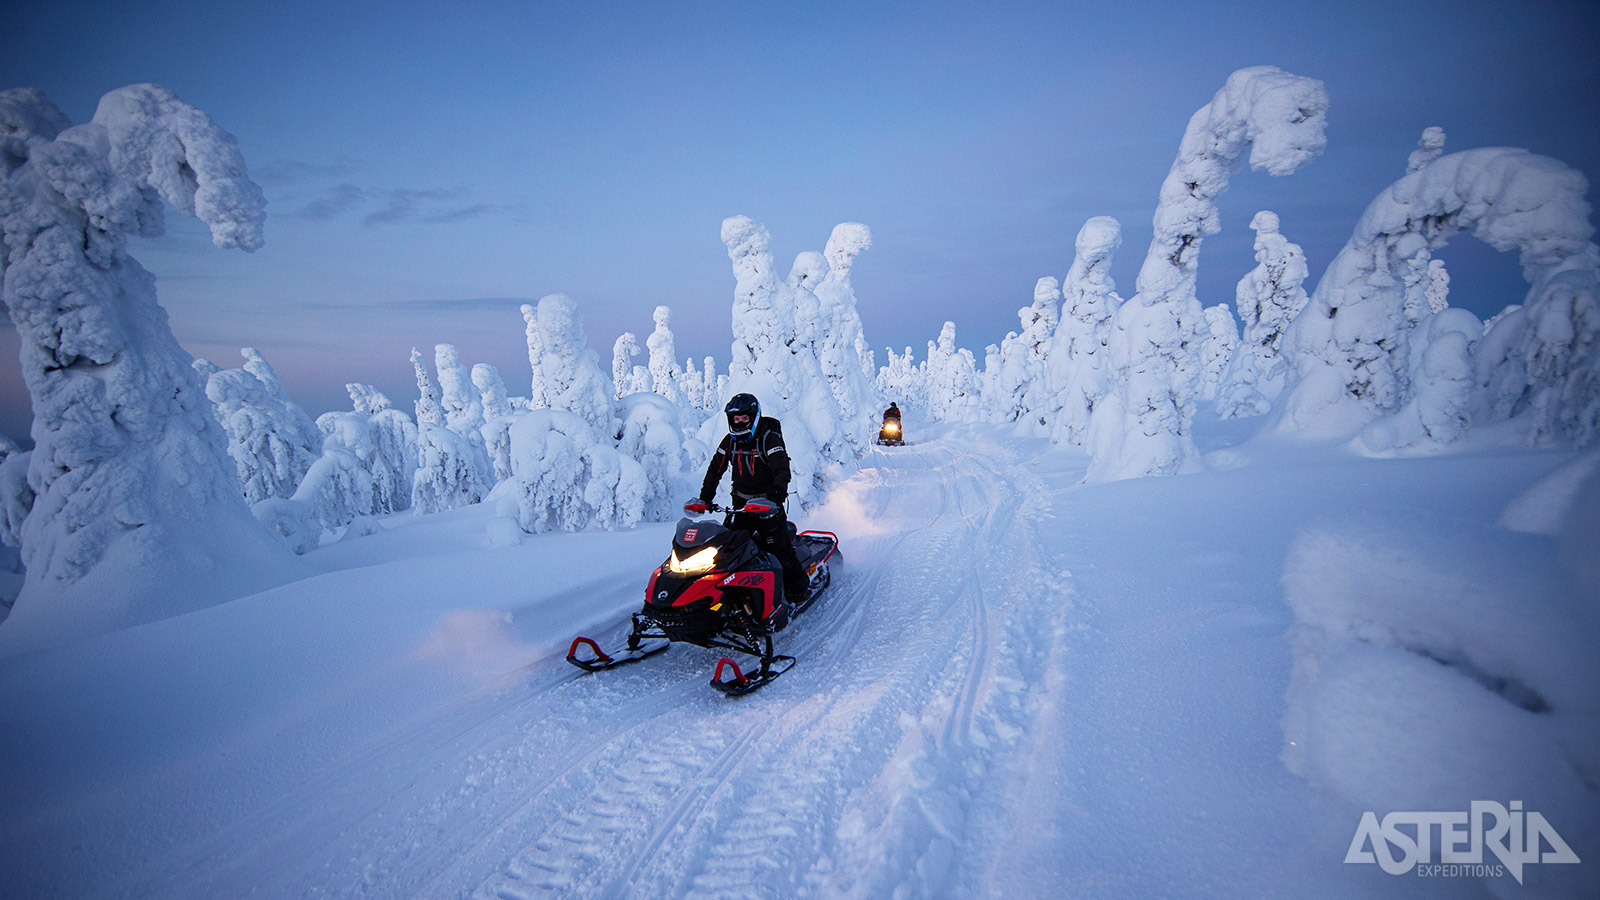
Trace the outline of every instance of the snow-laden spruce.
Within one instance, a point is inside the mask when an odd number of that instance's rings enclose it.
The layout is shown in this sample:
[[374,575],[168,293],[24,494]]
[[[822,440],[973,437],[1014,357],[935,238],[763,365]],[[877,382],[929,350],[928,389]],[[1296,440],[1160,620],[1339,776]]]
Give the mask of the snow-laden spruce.
[[[547,408],[550,404],[543,374],[543,341],[537,316],[537,307],[523,303],[520,308],[525,324],[525,336],[531,373],[531,385],[528,405],[530,409]],[[634,355],[638,352],[636,343],[633,349]]]
[[346,413],[328,413],[319,418],[318,426],[324,435],[324,447],[336,447],[354,454],[372,478],[372,502],[363,514],[380,515],[409,509],[418,459],[418,428],[409,416],[393,406],[388,397],[370,385],[353,383],[346,386],[353,403],[353,411]]
[[427,370],[420,351],[413,347],[411,355],[419,390],[417,404],[417,468],[413,478],[411,506],[418,515],[446,511],[479,502],[490,491],[488,458],[480,433],[477,441],[449,427],[446,410]]
[[1207,327],[1207,336],[1200,347],[1200,385],[1196,397],[1203,402],[1216,400],[1224,371],[1240,347],[1240,335],[1238,325],[1226,303],[1203,309]]
[[1498,318],[1475,364],[1480,391],[1479,412],[1485,421],[1526,415],[1531,442],[1568,440],[1584,445],[1600,436],[1600,315],[1596,305],[1600,252],[1593,243],[1584,176],[1560,162],[1513,148],[1486,148],[1445,155],[1396,181],[1367,207],[1348,242],[1319,281],[1307,307],[1288,330],[1293,383],[1273,415],[1276,431],[1314,436],[1350,436],[1375,419],[1396,413],[1417,390],[1410,376],[1413,318],[1426,314],[1428,285],[1420,288],[1421,303],[1407,298],[1418,294],[1417,260],[1465,230],[1499,251],[1517,249],[1529,292],[1521,308]]
[[[993,398],[982,401],[989,421],[998,424],[1015,424],[1020,434],[1045,434],[1051,405],[1047,385],[1047,360],[1058,324],[1061,293],[1059,280],[1047,275],[1036,282],[1032,304],[1017,310],[1022,331],[1009,333],[998,347],[993,361],[997,369],[992,376],[992,385],[986,384],[982,393],[992,393]],[[985,372],[987,378],[991,368],[990,360],[986,357]]]
[[491,480],[496,483],[510,477],[509,427],[516,413],[512,406],[504,381],[496,367],[486,363],[478,363],[473,366],[471,373],[472,381],[480,395],[484,418],[484,422],[480,430],[491,465]]
[[[608,436],[616,433],[618,424],[613,413],[613,389],[600,367],[598,353],[587,344],[580,316],[575,302],[565,294],[551,294],[541,299],[536,309],[524,305],[523,314],[530,322],[528,330],[531,360],[535,344],[539,347],[535,381],[542,390],[545,406],[577,415],[599,434]],[[530,400],[532,408],[541,408]]]
[[1257,266],[1240,281],[1236,288],[1237,313],[1242,324],[1241,346],[1228,363],[1216,391],[1217,413],[1223,419],[1265,414],[1282,390],[1287,368],[1280,351],[1284,332],[1309,300],[1302,286],[1309,272],[1302,248],[1281,235],[1279,218],[1274,212],[1260,210],[1249,223],[1256,234],[1254,247]]
[[216,247],[255,250],[263,245],[264,196],[248,176],[237,142],[202,112],[156,85],[132,85],[104,95],[91,121],[76,127],[37,89],[0,91],[0,254],[4,267],[1,295],[20,338],[22,368],[34,411],[29,480],[37,494],[21,534],[27,579],[0,641],[51,640],[165,617],[233,597],[241,587],[280,577],[293,562],[252,518],[239,490],[236,469],[190,356],[174,339],[150,274],[126,253],[127,234],[155,237],[164,231],[164,202],[208,224]]
[[914,360],[914,349],[907,346],[902,353],[896,353],[893,348],[885,348],[885,364],[878,372],[875,383],[878,392],[885,400],[898,403],[902,408],[927,409],[927,394],[924,371]]
[[1414,388],[1410,397],[1395,413],[1367,424],[1352,443],[1353,449],[1373,455],[1408,449],[1431,450],[1460,438],[1472,423],[1471,405],[1476,388],[1471,350],[1483,335],[1483,324],[1470,312],[1459,309],[1448,309],[1426,316],[1408,336],[1409,352],[1408,381]]
[[675,406],[682,404],[684,399],[678,383],[682,373],[676,361],[675,341],[671,328],[671,310],[668,306],[658,305],[653,312],[654,329],[646,341],[649,354],[649,369],[651,377],[651,390]]
[[613,345],[612,375],[614,388],[613,393],[614,398],[619,400],[631,392],[631,376],[633,365],[632,360],[638,356],[640,352],[636,335],[632,332],[623,332],[616,340]]
[[194,366],[205,378],[205,392],[228,439],[228,452],[235,465],[244,499],[252,505],[270,497],[290,497],[322,452],[323,435],[303,409],[291,401],[271,365],[253,347],[240,350],[247,363],[240,369],[222,369],[206,360],[195,360]]
[[[797,314],[797,290],[811,315],[820,315],[820,305],[811,286],[827,264],[813,252],[799,255],[788,282],[777,278],[766,228],[745,216],[733,216],[722,222],[721,237],[727,248],[736,283],[732,319],[733,340],[729,379],[718,391],[722,397],[746,391],[758,397],[764,414],[780,419],[791,464],[790,494],[801,510],[820,500],[831,480],[853,467],[856,456],[840,406],[817,357],[821,337],[814,321],[801,323]],[[701,427],[697,438],[708,447],[716,445],[727,424],[715,415]]]
[[976,421],[981,414],[981,380],[971,351],[955,346],[955,322],[945,321],[937,340],[928,342],[926,359],[924,365],[927,411],[936,421],[949,422]]
[[1059,322],[1051,341],[1046,369],[1046,386],[1049,408],[1047,415],[1054,443],[1084,444],[1092,411],[1109,390],[1106,350],[1113,316],[1122,303],[1109,271],[1114,253],[1121,243],[1121,224],[1113,217],[1101,216],[1088,219],[1076,236],[1074,260],[1062,286],[1062,302]]
[[1090,482],[1193,471],[1203,466],[1189,433],[1200,378],[1199,347],[1209,333],[1195,289],[1201,241],[1221,229],[1215,200],[1227,188],[1231,171],[1247,157],[1250,167],[1279,177],[1294,172],[1324,151],[1328,95],[1322,83],[1267,66],[1237,70],[1210,102],[1191,117],[1176,158],[1162,186],[1153,224],[1154,235],[1136,283],[1136,294],[1118,309],[1107,345],[1110,391],[1096,409],[1087,442],[1093,459],[1087,478]]
[[650,487],[644,467],[611,446],[609,438],[597,436],[592,426],[578,414],[559,409],[533,410],[515,420],[510,429],[512,476],[495,495],[507,497],[514,506],[516,522],[524,532],[577,531],[594,524],[606,529],[631,528],[643,520]]
[[862,223],[841,223],[834,227],[822,253],[827,272],[813,289],[819,305],[820,337],[816,344],[819,365],[840,409],[842,435],[859,456],[865,453],[876,433],[876,414],[885,401],[876,389],[874,368],[857,308],[857,300],[850,277],[856,258],[872,245],[870,229]]

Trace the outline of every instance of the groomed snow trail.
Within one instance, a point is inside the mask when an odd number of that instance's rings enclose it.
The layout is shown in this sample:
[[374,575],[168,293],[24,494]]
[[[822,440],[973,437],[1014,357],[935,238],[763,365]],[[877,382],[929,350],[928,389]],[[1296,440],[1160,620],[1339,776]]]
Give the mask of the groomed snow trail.
[[[1028,731],[1070,608],[1066,586],[1034,535],[1041,492],[1025,484],[1000,447],[968,448],[955,440],[876,453],[847,488],[876,533],[845,542],[831,588],[779,638],[780,650],[800,659],[790,673],[756,694],[730,701],[707,686],[718,653],[682,645],[640,664],[586,676],[553,658],[502,679],[492,690],[432,712],[403,732],[375,737],[367,749],[184,854],[186,860],[143,882],[147,896],[461,897],[514,899],[535,897],[968,896],[982,893],[986,861],[997,855],[1022,768],[1013,758]],[[607,629],[610,638],[625,630],[624,618]]]

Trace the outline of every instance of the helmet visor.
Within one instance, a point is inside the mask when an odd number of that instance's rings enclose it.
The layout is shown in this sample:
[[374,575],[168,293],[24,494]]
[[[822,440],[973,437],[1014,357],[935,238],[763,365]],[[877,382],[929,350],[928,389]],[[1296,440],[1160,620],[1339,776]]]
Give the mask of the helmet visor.
[[754,418],[751,414],[742,412],[738,412],[728,414],[729,428],[730,433],[737,434],[745,434],[750,432],[754,423]]

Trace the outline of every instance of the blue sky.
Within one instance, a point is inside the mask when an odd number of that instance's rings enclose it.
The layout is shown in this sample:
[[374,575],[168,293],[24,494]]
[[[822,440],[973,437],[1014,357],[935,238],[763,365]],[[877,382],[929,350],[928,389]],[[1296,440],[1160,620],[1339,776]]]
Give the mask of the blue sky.
[[[343,383],[373,382],[405,408],[415,397],[408,350],[456,342],[466,361],[496,363],[514,392],[527,381],[519,304],[559,290],[576,298],[603,361],[621,330],[648,333],[655,304],[673,306],[679,355],[729,357],[732,275],[718,235],[722,218],[743,213],[769,226],[781,275],[799,251],[821,248],[835,222],[865,221],[876,240],[854,269],[861,316],[872,345],[922,348],[947,318],[976,356],[1014,327],[1038,277],[1066,274],[1077,229],[1094,214],[1121,219],[1125,240],[1112,272],[1128,295],[1149,239],[1155,197],[1188,119],[1236,68],[1266,63],[1325,81],[1331,97],[1327,154],[1288,179],[1241,172],[1222,201],[1223,232],[1205,242],[1199,287],[1203,303],[1233,302],[1234,283],[1254,265],[1248,221],[1258,208],[1279,212],[1285,235],[1306,247],[1314,281],[1344,242],[1364,206],[1401,173],[1423,127],[1444,126],[1451,150],[1510,145],[1555,157],[1591,175],[1600,170],[1600,3],[1578,2],[989,3],[462,3],[55,2],[10,9],[0,33],[0,87],[41,87],[75,122],[88,119],[103,92],[141,80],[165,84],[235,134],[269,199],[268,246],[254,255],[212,249],[199,223],[169,216],[167,237],[134,243],[133,254],[154,273],[178,338],[192,353],[235,367],[240,345],[260,348],[311,414],[348,406]],[[1461,236],[1440,253],[1452,269],[1452,301],[1486,316],[1523,294],[1517,262]],[[22,436],[26,397],[14,365],[0,365],[0,432]],[[12,358],[16,336],[0,334],[0,352]]]

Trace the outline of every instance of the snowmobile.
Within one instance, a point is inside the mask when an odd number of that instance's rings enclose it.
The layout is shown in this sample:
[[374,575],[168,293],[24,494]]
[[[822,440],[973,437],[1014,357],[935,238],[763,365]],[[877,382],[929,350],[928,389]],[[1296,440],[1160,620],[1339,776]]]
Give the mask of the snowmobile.
[[809,578],[810,593],[804,604],[792,609],[784,596],[782,567],[774,555],[758,545],[753,528],[758,519],[777,515],[777,507],[754,498],[737,510],[708,504],[708,513],[726,512],[723,522],[687,515],[677,523],[671,554],[650,576],[643,608],[633,615],[625,651],[607,654],[591,637],[574,638],[566,660],[590,673],[641,660],[667,649],[673,641],[728,650],[758,658],[759,668],[746,673],[735,659],[724,655],[717,663],[710,685],[728,696],[744,695],[769,683],[794,666],[795,658],[773,652],[773,635],[783,630],[792,618],[810,607],[830,582],[829,561],[837,561],[838,536],[828,531],[797,531],[792,521],[787,527],[797,555]]
[[878,444],[886,446],[899,446],[904,444],[901,427],[901,422],[899,418],[885,416],[877,440]]

